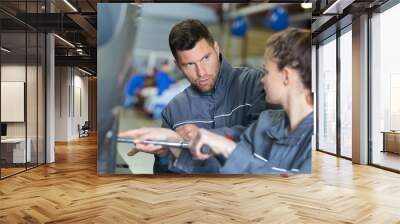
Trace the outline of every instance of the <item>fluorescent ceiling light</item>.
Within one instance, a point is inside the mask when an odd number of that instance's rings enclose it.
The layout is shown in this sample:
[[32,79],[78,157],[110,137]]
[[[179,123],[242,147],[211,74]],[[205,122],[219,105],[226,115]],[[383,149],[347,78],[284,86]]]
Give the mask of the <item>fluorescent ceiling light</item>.
[[2,47],[1,46],[1,51],[3,51],[7,53],[10,53],[12,51],[6,48]]
[[142,6],[142,4],[138,3],[129,3],[136,6],[137,6],[141,8]]
[[312,3],[301,3],[301,7],[304,9],[311,9],[312,7]]
[[336,0],[336,1],[325,10],[324,10],[323,14],[342,14],[344,9],[354,2],[356,0]]
[[83,55],[84,53],[83,54],[83,49],[77,48],[76,51],[79,55]]
[[[259,3],[259,4],[243,7],[229,13],[228,18],[233,18],[237,16],[243,16],[250,15],[266,11],[278,5],[279,4],[275,3]],[[280,4],[279,5],[282,6],[287,5],[284,3]]]
[[65,39],[60,36],[56,34],[53,35],[68,45],[74,48],[75,48],[75,45],[74,45]]
[[91,76],[92,74],[87,71],[82,69],[78,67],[78,71],[79,70],[82,72]]
[[63,0],[73,11],[78,12],[78,11],[72,4],[67,1],[69,0]]

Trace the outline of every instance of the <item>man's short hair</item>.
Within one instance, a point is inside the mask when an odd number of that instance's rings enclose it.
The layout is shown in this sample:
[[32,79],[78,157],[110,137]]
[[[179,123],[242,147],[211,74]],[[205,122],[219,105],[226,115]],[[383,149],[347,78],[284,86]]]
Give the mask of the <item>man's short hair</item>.
[[204,38],[210,46],[214,46],[214,40],[206,26],[198,20],[194,19],[187,19],[176,24],[171,30],[169,36],[169,45],[172,53],[177,61],[177,54],[176,56],[177,51],[189,50],[193,48],[197,42]]

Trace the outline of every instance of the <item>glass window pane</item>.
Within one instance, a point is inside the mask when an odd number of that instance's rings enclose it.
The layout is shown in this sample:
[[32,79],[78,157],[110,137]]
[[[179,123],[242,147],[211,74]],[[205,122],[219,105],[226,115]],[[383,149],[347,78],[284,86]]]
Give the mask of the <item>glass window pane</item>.
[[30,147],[30,151],[28,161],[28,168],[33,167],[37,165],[37,134],[38,130],[37,117],[37,103],[37,79],[38,69],[37,65],[38,61],[38,48],[37,50],[38,42],[38,37],[36,32],[28,32],[27,34],[28,42],[27,40],[28,45],[27,66],[27,77],[26,86],[27,92],[26,97],[27,109],[27,141]]
[[372,163],[393,169],[400,170],[400,120],[399,101],[398,97],[400,94],[400,70],[398,58],[398,52],[400,52],[400,45],[397,43],[400,38],[400,33],[392,27],[398,27],[398,21],[400,21],[400,4],[399,4],[380,14],[375,14],[371,20],[372,30],[372,78],[371,82],[372,94],[371,104],[372,136]]
[[39,35],[38,56],[39,61],[38,66],[38,80],[37,78],[38,84],[38,164],[42,164],[45,163],[45,61],[46,57],[45,50],[45,35],[40,33]]
[[341,35],[340,40],[340,98],[340,109],[341,131],[341,145],[340,149],[341,151],[341,155],[347,157],[352,158],[352,34],[351,30]]
[[24,32],[16,33],[9,32],[1,34],[1,46],[8,51],[1,50],[1,99],[1,122],[4,130],[2,134],[1,147],[1,154],[2,178],[25,170],[25,163],[30,151],[26,151],[26,131],[25,108],[26,71],[26,33]]
[[334,38],[333,40],[325,44],[319,46],[318,51],[318,109],[319,107],[318,116],[319,116],[318,121],[319,128],[318,132],[318,146],[320,150],[326,151],[332,153],[336,153],[336,41]]
[[[0,147],[1,152],[0,165],[1,178],[23,171],[38,164],[45,162],[45,72],[44,66],[45,64],[45,35],[37,32],[34,28],[28,27],[22,22],[12,18],[0,11],[0,17],[3,21],[0,25],[1,61],[1,80],[2,106],[0,107],[2,115],[5,114],[1,119],[2,125],[2,141]],[[35,1],[0,1],[0,7],[10,12],[15,12],[17,17],[24,17],[26,12],[31,14],[44,12],[45,8],[45,0]],[[10,107],[18,107],[18,110]],[[3,96],[7,99],[3,101]],[[28,16],[37,17],[28,14]],[[38,21],[30,21],[34,23]]]

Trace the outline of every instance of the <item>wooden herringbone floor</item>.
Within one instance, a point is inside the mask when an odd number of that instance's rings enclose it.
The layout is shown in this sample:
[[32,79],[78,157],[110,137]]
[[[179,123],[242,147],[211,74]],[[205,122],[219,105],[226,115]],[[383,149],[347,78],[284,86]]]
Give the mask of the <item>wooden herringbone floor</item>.
[[40,167],[4,180],[0,181],[0,223],[172,223],[380,223],[400,223],[400,175],[367,166],[352,165],[349,161],[340,159],[318,152],[314,153],[313,174],[287,177],[276,176],[174,177],[127,176],[99,177],[96,173],[96,138],[90,137],[74,142],[57,145],[56,155],[57,163]]

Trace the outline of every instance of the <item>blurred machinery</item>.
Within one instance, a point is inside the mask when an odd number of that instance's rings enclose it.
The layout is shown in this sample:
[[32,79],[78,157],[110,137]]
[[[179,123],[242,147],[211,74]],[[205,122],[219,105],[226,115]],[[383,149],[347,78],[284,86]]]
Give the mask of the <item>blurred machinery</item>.
[[97,136],[98,153],[97,170],[99,174],[107,174],[114,173],[116,165],[116,142],[115,140],[118,129],[118,120],[123,94],[120,90],[124,88],[124,83],[129,76],[132,59],[132,50],[135,39],[135,34],[137,27],[141,10],[140,6],[134,4],[98,3],[98,42],[97,57],[98,85],[97,92],[98,98],[97,113],[98,111],[97,122],[98,129]]

